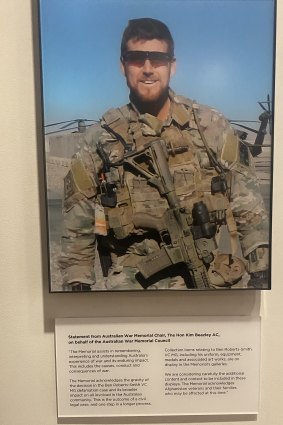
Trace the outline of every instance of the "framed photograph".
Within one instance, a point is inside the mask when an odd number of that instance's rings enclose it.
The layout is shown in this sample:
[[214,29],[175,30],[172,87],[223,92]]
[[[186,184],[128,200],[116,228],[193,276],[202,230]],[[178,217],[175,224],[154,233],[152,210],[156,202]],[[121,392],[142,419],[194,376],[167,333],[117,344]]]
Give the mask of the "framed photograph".
[[275,27],[276,5],[275,0],[141,0],[39,0],[46,179],[47,219],[49,240],[50,292],[174,290],[239,290],[270,289],[271,218]]

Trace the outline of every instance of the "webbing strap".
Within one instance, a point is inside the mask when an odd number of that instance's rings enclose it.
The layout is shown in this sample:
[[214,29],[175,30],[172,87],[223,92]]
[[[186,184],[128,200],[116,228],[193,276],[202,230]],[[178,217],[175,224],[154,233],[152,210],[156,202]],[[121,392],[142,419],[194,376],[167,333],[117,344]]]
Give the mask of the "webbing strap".
[[207,140],[201,127],[201,126],[198,115],[197,114],[196,108],[193,108],[193,112],[195,121],[197,125],[202,141],[207,152],[207,154],[211,162],[211,163],[217,172],[219,174],[224,176],[225,174],[225,170],[221,163],[217,160],[208,144]]

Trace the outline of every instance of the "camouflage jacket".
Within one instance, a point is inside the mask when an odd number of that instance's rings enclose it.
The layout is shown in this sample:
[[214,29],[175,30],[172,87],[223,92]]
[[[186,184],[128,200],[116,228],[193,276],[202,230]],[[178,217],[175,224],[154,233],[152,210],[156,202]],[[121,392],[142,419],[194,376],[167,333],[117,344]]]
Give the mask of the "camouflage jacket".
[[[140,150],[156,139],[162,139],[170,152],[168,161],[180,205],[189,210],[202,199],[208,207],[210,218],[217,212],[218,219],[214,219],[217,226],[216,245],[210,249],[214,259],[208,268],[211,277],[209,287],[230,286],[244,277],[245,273],[266,269],[268,262],[266,246],[269,240],[268,221],[249,149],[238,137],[224,116],[214,109],[195,103],[170,91],[171,114],[165,123],[148,114],[140,115],[132,104],[106,112],[99,123],[89,128],[86,134],[84,146],[73,158],[69,172],[65,179],[64,211],[66,232],[62,239],[62,252],[60,263],[64,284],[78,283],[95,284],[95,251],[97,234],[104,234],[107,226],[108,236],[103,238],[112,258],[108,288],[121,289],[141,288],[134,278],[141,258],[160,249],[160,240],[150,232],[133,224],[134,214],[142,212],[161,219],[168,208],[168,202],[147,180],[123,167],[123,159],[128,152]],[[212,181],[221,171],[225,171],[228,186],[224,196],[220,189],[211,194]],[[107,188],[107,197],[115,196],[115,204],[102,206],[103,186]],[[161,288],[182,287],[182,283],[175,285],[176,280],[167,278],[166,285],[154,285]],[[125,269],[130,270],[129,276],[118,277]],[[225,231],[228,235],[228,248],[224,238]],[[134,284],[121,283],[121,279]],[[198,246],[198,253],[204,248]],[[225,214],[225,220],[219,218]]]

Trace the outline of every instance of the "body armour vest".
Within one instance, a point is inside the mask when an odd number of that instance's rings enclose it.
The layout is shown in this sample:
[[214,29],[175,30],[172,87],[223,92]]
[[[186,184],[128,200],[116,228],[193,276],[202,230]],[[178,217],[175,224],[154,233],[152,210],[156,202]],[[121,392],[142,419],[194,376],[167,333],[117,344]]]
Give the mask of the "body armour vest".
[[[218,122],[213,125],[212,110],[208,108],[206,112],[199,111],[199,106],[184,98],[175,96],[170,117],[165,123],[148,114],[140,115],[129,105],[119,109],[112,109],[103,116],[102,126],[110,136],[99,143],[98,152],[104,163],[104,171],[98,199],[104,208],[109,235],[103,241],[111,251],[114,263],[118,266],[137,268],[145,280],[175,264],[186,264],[191,283],[186,286],[202,288],[228,286],[240,281],[245,274],[247,265],[242,253],[238,238],[236,224],[229,204],[230,171],[225,168],[225,156],[231,161],[237,138],[230,127],[225,142],[220,143],[221,129]],[[210,126],[206,126],[206,120],[210,120]]]

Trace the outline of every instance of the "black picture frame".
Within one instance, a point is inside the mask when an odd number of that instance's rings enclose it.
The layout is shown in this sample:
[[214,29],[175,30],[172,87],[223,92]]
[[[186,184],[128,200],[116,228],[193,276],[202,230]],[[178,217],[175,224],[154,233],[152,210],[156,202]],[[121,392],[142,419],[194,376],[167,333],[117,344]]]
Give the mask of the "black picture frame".
[[[44,139],[48,236],[49,242],[50,292],[65,292],[58,261],[60,255],[63,220],[62,210],[64,178],[68,171],[72,156],[83,143],[85,129],[97,121],[108,108],[120,106],[128,102],[128,93],[123,77],[119,72],[119,51],[121,34],[129,19],[146,15],[143,9],[151,10],[150,16],[162,20],[167,23],[175,39],[177,59],[180,65],[172,85],[176,92],[192,98],[196,97],[198,102],[210,105],[224,113],[236,130],[243,131],[242,137],[254,157],[256,170],[269,219],[269,237],[271,246],[272,179],[274,100],[276,0],[230,1],[184,0],[166,0],[160,9],[161,0],[154,2],[130,0],[109,0],[102,2],[98,0],[39,0],[44,128]],[[226,289],[271,289],[271,255],[269,254],[269,270],[263,284],[254,287],[236,284]],[[237,98],[237,108],[230,107],[228,99],[242,88],[242,105]],[[261,97],[256,97],[253,80],[264,81]],[[222,32],[223,49],[212,51],[214,39],[220,40]],[[206,80],[199,92],[197,87],[198,75],[207,75]],[[92,291],[114,291],[99,284],[92,287]],[[183,91],[181,87],[188,75],[195,76]],[[97,254],[95,269],[100,270],[99,256]],[[260,10],[261,21],[256,18],[255,10]],[[180,21],[180,8],[184,9],[184,18]],[[103,272],[99,271],[98,276],[103,281]],[[191,46],[195,47],[194,54],[190,55]],[[228,33],[231,37],[230,41],[224,40]],[[210,32],[214,27],[218,37]],[[176,17],[172,16],[171,10],[176,10]],[[245,30],[247,21],[250,26],[249,31]],[[237,41],[237,36],[242,33],[243,37]],[[223,28],[219,30],[219,22],[223,23]],[[259,26],[259,22],[265,22],[264,26]],[[235,13],[238,7],[242,13]],[[104,87],[105,95],[100,96]],[[246,49],[246,45],[250,46],[250,52]],[[113,102],[113,92],[117,94]]]

